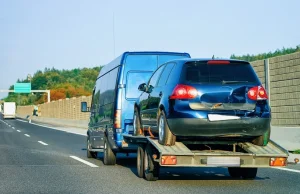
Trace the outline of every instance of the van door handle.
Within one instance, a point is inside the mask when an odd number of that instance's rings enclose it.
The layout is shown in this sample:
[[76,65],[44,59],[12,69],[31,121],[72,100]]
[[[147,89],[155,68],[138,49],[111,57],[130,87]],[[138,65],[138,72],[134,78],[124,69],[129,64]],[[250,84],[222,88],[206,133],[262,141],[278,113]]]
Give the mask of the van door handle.
[[162,97],[162,92],[160,92],[159,95],[159,97]]

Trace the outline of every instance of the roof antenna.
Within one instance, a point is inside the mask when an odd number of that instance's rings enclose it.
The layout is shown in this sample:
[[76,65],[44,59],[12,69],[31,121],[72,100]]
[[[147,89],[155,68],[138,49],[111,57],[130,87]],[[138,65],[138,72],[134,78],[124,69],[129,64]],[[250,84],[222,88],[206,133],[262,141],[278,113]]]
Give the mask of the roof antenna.
[[114,10],[113,12],[113,52],[115,58],[115,23]]
[[212,57],[213,61],[214,59],[214,54]]

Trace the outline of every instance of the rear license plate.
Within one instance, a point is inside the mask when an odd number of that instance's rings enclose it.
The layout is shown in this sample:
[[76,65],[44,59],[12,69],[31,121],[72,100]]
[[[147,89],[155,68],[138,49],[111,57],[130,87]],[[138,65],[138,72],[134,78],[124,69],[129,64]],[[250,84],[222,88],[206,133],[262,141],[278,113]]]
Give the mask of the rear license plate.
[[207,160],[207,166],[220,167],[239,167],[240,165],[240,157],[208,157]]
[[240,117],[236,116],[225,115],[213,114],[208,114],[208,117],[209,121],[216,121],[231,120],[236,120],[240,119]]

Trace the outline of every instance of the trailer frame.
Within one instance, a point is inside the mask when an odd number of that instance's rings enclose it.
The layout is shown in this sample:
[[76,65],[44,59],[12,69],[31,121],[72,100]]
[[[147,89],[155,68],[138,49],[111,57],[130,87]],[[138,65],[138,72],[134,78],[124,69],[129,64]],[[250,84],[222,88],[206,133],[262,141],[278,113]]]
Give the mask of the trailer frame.
[[[174,146],[166,146],[159,144],[157,139],[149,136],[135,136],[124,134],[123,135],[125,143],[138,145],[137,156],[137,164],[138,176],[150,181],[154,181],[158,179],[160,167],[228,167],[229,174],[234,178],[241,177],[245,179],[254,179],[256,176],[258,168],[274,168],[279,166],[282,167],[287,166],[287,159],[289,155],[288,151],[283,148],[272,140],[265,146],[258,146],[248,142],[235,143],[226,147],[232,146],[232,150],[212,150],[214,149],[198,150],[190,149],[187,145],[182,142],[176,142]],[[283,163],[274,163],[279,161]]]

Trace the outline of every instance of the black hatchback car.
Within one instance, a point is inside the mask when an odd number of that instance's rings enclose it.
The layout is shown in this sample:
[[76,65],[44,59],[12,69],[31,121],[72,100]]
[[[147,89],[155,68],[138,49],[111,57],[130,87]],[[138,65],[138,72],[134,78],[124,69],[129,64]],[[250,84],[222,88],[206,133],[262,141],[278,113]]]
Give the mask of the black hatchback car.
[[267,145],[270,138],[270,131],[271,113],[267,94],[251,65],[247,61],[231,60],[195,59],[181,59],[168,62],[160,66],[152,75],[147,83],[141,83],[138,88],[142,93],[135,104],[134,111],[134,135],[146,135],[146,133],[156,136],[158,136],[159,144],[173,146],[176,140],[194,142],[203,141],[251,142],[256,145],[263,146]]

